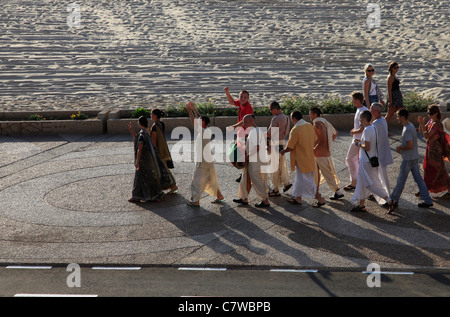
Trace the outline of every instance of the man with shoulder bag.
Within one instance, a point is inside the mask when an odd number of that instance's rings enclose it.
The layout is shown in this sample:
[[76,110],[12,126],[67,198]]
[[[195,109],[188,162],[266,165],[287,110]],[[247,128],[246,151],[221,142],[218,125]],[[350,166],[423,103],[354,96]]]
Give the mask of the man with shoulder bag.
[[371,124],[372,115],[369,110],[365,110],[361,114],[360,118],[361,124],[364,128],[361,139],[355,139],[355,145],[361,149],[359,152],[359,167],[355,192],[350,201],[357,206],[350,211],[355,212],[365,212],[365,201],[372,193],[374,196],[378,203],[388,205],[390,201],[389,195],[383,186],[378,172],[379,165],[377,155],[377,149],[376,145],[377,141],[376,129]]

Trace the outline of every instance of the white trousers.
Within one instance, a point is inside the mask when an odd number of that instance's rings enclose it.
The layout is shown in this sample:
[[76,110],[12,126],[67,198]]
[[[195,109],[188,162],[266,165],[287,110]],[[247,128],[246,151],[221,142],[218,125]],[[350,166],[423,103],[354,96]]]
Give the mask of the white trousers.
[[317,187],[315,181],[315,172],[303,173],[300,172],[297,166],[295,168],[295,180],[294,180],[292,196],[295,198],[299,197],[306,198],[315,198]]
[[276,191],[277,191],[279,187],[288,185],[290,182],[289,177],[289,173],[287,164],[286,157],[285,155],[278,154],[279,159],[278,170],[270,174],[271,178],[270,176],[271,188]]
[[261,201],[265,200],[268,196],[267,179],[267,173],[261,173],[262,164],[255,162],[249,162],[247,166],[243,170],[242,177],[239,186],[239,190],[238,197],[242,199],[248,199],[249,194],[247,191],[247,177],[249,174],[252,187],[255,191],[258,197]]
[[219,189],[217,176],[216,171],[214,167],[210,168],[196,167],[194,173],[191,185],[191,201],[195,202],[199,201],[204,191],[211,196],[216,197]]
[[357,146],[352,142],[348,149],[348,150],[346,158],[346,164],[349,169],[350,177],[350,182],[356,182],[357,180],[359,164],[359,147]]
[[383,185],[378,172],[379,168],[371,166],[370,162],[366,162],[364,163],[360,163],[358,175],[357,182],[354,194],[351,199],[351,202],[356,205],[358,205],[360,200],[367,199],[372,193],[380,205],[386,202],[384,198],[389,196],[386,190]]
[[382,182],[383,186],[389,195],[391,193],[389,180],[388,177],[388,170],[389,166],[384,166],[380,164],[379,169],[380,178]]
[[326,182],[332,191],[336,192],[339,188],[340,181],[335,170],[335,165],[332,157],[316,157],[316,184],[319,186]]

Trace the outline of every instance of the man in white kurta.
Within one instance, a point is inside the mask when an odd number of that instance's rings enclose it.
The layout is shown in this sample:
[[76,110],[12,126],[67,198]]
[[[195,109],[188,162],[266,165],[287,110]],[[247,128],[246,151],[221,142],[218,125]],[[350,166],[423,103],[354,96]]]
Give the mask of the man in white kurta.
[[389,167],[393,162],[390,146],[388,135],[388,127],[386,119],[382,115],[382,105],[379,103],[373,103],[370,108],[373,118],[372,125],[376,128],[377,136],[377,154],[379,159],[380,167],[379,169],[380,175],[383,185],[388,193],[390,193],[390,186],[388,176],[388,171]]
[[254,115],[249,114],[244,117],[244,124],[249,132],[246,142],[246,151],[248,159],[248,164],[243,170],[242,177],[239,186],[239,190],[238,194],[239,198],[232,201],[247,205],[248,201],[249,192],[247,188],[247,181],[250,179],[251,184],[261,202],[259,204],[255,204],[256,207],[269,207],[270,205],[268,198],[267,177],[268,168],[267,167],[268,160],[267,149],[267,144],[264,133],[256,126],[255,118]]
[[[206,137],[207,127],[209,123],[209,118],[204,116],[200,117],[193,103],[188,103],[187,109],[194,125],[194,131],[198,133],[195,140],[194,149],[195,153],[194,155],[195,167],[193,177],[191,184],[191,200],[187,205],[194,207],[199,206],[199,202],[202,194],[205,192],[210,195],[218,198],[212,202],[217,203],[222,202],[224,198],[219,189],[217,174],[215,168],[210,146],[210,139]],[[193,111],[197,118],[194,120]]]
[[354,126],[350,133],[353,137],[352,142],[349,147],[346,158],[346,164],[349,170],[350,176],[350,183],[342,189],[347,190],[354,190],[357,182],[358,169],[359,165],[359,148],[355,145],[354,141],[361,138],[363,128],[360,123],[360,114],[364,111],[369,109],[363,105],[364,98],[362,93],[356,91],[352,93],[352,99],[353,105],[357,108],[354,117]]
[[364,128],[361,139],[355,139],[355,146],[360,147],[359,156],[359,166],[356,186],[354,194],[350,201],[357,206],[350,211],[366,211],[365,206],[365,201],[372,193],[380,204],[390,201],[389,195],[383,186],[378,171],[378,167],[372,167],[369,158],[376,156],[377,151],[376,144],[376,133],[375,128],[370,124],[372,117],[371,112],[367,110],[362,112],[360,117],[361,123]]

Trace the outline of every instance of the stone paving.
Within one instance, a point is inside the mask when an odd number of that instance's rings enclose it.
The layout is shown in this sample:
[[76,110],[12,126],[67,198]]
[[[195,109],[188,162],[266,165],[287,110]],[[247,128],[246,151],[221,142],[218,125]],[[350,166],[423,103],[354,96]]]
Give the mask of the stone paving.
[[[237,197],[238,185],[235,181],[240,172],[228,163],[216,163],[221,189],[227,201],[221,205],[210,204],[211,198],[204,194],[200,208],[187,207],[186,203],[190,197],[189,185],[192,177],[193,162],[179,162],[173,171],[179,187],[178,194],[165,196],[160,203],[128,204],[133,180],[133,151],[131,135],[71,135],[0,137],[0,263],[32,264],[41,263],[61,264],[76,263],[80,264],[233,267],[320,268],[345,269],[365,268],[371,261],[380,264],[383,269],[450,269],[450,201],[446,198],[434,198],[434,207],[428,210],[416,207],[419,200],[413,195],[417,189],[410,175],[396,212],[389,215],[384,208],[371,201],[367,201],[368,213],[351,213],[350,193],[346,192],[344,200],[330,201],[331,192],[326,184],[320,188],[328,204],[318,209],[310,207],[314,200],[305,199],[301,207],[286,203],[286,197],[271,198],[271,207],[263,210],[253,206],[258,200],[252,191],[249,205],[245,208],[231,201]],[[334,146],[334,158],[342,186],[348,183],[348,173],[344,161],[350,138],[347,132],[341,132]],[[400,160],[399,155],[393,151],[394,161],[390,171],[391,186],[395,186]],[[392,149],[398,144],[399,130],[390,139]],[[424,154],[424,140],[420,139],[420,154]],[[179,141],[170,140],[171,147]]]

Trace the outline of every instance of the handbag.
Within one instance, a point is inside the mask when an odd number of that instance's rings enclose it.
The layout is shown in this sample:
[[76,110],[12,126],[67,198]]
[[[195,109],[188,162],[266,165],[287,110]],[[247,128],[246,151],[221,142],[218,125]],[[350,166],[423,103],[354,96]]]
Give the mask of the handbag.
[[[369,158],[369,156],[367,155],[369,159],[370,162],[372,167],[377,167],[379,166],[379,162],[378,157],[374,156]],[[367,151],[366,153],[367,154]]]
[[228,157],[232,165],[238,169],[242,169],[242,168],[246,167],[247,164],[248,163],[242,160],[242,155],[238,146],[236,142],[235,142],[231,144],[228,150]]
[[[366,150],[364,150],[369,160],[369,163],[370,161],[372,167],[378,167],[379,165],[379,161],[377,156],[369,157],[369,156]],[[376,148],[378,151],[377,144],[377,131],[375,127],[372,128],[374,128],[376,133],[375,132],[376,138]]]

